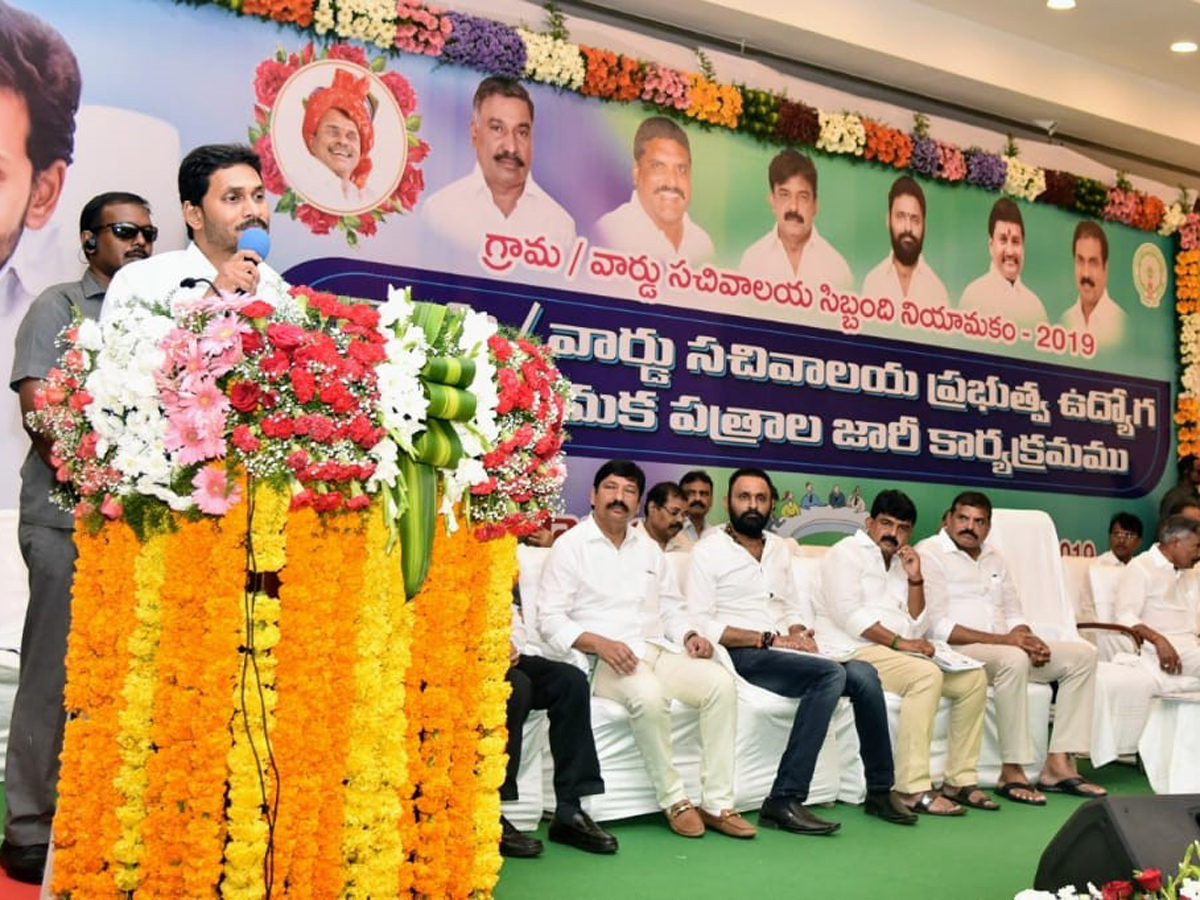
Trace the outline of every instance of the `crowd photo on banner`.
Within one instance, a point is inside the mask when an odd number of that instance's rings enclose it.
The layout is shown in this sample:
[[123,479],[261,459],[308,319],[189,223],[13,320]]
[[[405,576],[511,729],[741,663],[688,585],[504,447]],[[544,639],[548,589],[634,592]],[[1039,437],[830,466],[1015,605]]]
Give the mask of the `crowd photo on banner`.
[[[1106,798],[1111,763],[1140,761],[1155,793],[1178,793],[1191,772],[1172,733],[1177,700],[1200,696],[1200,403],[1193,394],[1200,273],[1200,213],[1161,185],[1071,174],[1086,159],[1061,145],[1024,155],[1013,137],[884,105],[776,72],[787,91],[759,89],[748,61],[701,51],[691,72],[657,61],[669,42],[572,17],[518,0],[481,16],[420,3],[63,1],[46,8],[0,0],[0,357],[12,392],[0,415],[0,740],[4,742],[2,872],[55,896],[492,896],[504,860],[578,851],[608,856],[638,835],[609,823],[646,815],[673,837],[861,834],[867,825],[826,811],[836,801],[909,830],[942,816],[963,830],[1006,809]],[[115,33],[140,57],[133,71],[110,60]]]

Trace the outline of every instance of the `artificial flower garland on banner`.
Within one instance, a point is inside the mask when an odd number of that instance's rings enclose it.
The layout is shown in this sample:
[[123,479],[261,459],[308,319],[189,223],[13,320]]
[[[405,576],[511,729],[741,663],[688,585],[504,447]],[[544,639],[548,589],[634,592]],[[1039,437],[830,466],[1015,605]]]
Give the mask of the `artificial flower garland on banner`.
[[63,751],[54,889],[73,898],[133,896],[313,897],[488,896],[498,876],[499,790],[504,770],[509,610],[516,563],[515,537],[547,524],[563,479],[563,420],[569,388],[544,347],[523,336],[504,334],[482,313],[413,301],[407,291],[393,291],[382,307],[297,287],[283,303],[222,294],[187,303],[145,302],[106,327],[80,320],[66,330],[64,365],[50,374],[29,422],[52,437],[59,484],[55,498],[80,519],[66,698],[71,717]]

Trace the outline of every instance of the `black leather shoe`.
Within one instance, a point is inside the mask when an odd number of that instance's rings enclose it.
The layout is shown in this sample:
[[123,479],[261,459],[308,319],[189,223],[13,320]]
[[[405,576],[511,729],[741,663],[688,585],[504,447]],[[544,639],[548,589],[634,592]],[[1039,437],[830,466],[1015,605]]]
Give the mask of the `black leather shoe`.
[[778,800],[767,798],[759,811],[759,825],[764,827],[784,830],[800,834],[821,835],[833,833],[840,828],[840,823],[823,820],[813,814],[799,801],[793,798]]
[[0,865],[8,876],[16,881],[29,884],[42,884],[49,844],[39,844],[23,846],[14,845],[5,840],[0,845]]
[[505,817],[501,816],[502,834],[499,847],[501,856],[509,858],[531,858],[540,855],[544,850],[543,844],[539,839],[523,833],[516,829]]
[[586,813],[579,811],[568,820],[564,821],[556,817],[549,826],[548,836],[550,841],[569,845],[592,853],[603,854],[613,854],[619,849],[617,839],[594,823]]
[[917,824],[918,816],[907,808],[895,795],[893,791],[868,792],[863,807],[866,814],[876,816],[887,822],[895,824],[912,825]]

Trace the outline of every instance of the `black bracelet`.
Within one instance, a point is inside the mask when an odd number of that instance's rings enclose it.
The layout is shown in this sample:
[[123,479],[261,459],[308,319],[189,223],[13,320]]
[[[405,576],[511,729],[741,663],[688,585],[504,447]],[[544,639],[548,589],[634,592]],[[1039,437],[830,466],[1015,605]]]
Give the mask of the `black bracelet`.
[[776,639],[776,635],[774,632],[764,631],[761,636],[761,642],[760,647],[764,649],[772,647]]

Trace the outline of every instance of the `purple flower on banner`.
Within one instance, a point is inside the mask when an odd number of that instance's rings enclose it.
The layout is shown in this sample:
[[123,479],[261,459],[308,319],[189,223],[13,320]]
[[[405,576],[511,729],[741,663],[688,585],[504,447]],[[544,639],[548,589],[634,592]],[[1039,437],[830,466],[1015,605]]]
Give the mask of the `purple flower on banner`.
[[495,21],[450,11],[447,16],[452,22],[451,33],[445,44],[442,55],[447,61],[477,69],[488,73],[518,78],[523,74],[526,60],[525,44],[515,29]]
[[988,153],[973,147],[965,152],[967,168],[966,182],[970,183],[992,191],[999,191],[1004,185],[1007,174],[1007,161],[1001,156]]
[[935,177],[938,173],[940,164],[937,143],[934,139],[926,137],[920,137],[913,135],[913,148],[910,163],[910,168],[913,172],[930,177]]

